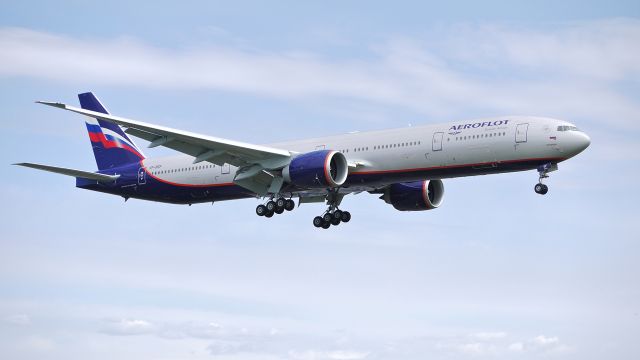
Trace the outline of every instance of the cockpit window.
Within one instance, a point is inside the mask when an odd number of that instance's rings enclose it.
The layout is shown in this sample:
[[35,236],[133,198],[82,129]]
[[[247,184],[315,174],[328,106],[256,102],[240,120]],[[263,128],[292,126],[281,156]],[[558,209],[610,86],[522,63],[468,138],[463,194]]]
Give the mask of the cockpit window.
[[573,126],[562,125],[564,126],[559,126],[557,127],[557,131],[579,131],[579,130],[577,127]]

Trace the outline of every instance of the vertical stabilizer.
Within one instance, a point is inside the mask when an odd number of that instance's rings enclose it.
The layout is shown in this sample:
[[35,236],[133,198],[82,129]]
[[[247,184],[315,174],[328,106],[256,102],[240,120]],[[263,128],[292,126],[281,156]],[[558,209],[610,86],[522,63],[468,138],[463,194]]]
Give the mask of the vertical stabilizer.
[[[86,122],[87,128],[97,164],[99,170],[103,170],[139,162],[144,156],[140,150],[118,125],[110,122],[89,118]],[[101,113],[108,114],[106,109],[95,96],[92,92],[78,94],[81,108]]]

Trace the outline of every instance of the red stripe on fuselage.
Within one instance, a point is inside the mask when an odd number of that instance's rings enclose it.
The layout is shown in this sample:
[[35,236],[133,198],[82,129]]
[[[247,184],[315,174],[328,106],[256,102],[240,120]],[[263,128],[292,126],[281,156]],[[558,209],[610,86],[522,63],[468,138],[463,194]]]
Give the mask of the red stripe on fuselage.
[[153,174],[145,167],[144,166],[142,162],[140,162],[140,165],[149,176],[158,181],[169,185],[181,187],[197,187],[195,188],[204,187],[216,187],[227,186],[236,185],[233,183],[229,183],[201,184],[185,184],[177,183],[162,179],[158,177]]

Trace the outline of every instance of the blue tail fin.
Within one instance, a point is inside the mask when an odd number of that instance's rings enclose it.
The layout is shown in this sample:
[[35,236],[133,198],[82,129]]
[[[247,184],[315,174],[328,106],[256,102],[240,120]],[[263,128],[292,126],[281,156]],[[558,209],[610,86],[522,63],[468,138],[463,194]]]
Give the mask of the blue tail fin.
[[[143,154],[133,142],[117,124],[101,120],[89,119],[86,124],[99,171],[138,162],[144,158]],[[92,92],[86,92],[78,95],[81,107],[84,109],[107,114],[109,113]]]

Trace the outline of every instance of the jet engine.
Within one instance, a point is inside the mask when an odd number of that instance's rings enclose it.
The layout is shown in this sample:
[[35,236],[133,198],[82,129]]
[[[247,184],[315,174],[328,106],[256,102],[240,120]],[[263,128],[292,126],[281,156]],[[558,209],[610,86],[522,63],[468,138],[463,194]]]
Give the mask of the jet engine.
[[425,180],[423,181],[418,181],[392,184],[385,189],[382,198],[386,203],[390,204],[396,209],[400,211],[418,211],[435,209],[441,205],[444,193],[444,187],[441,180]]
[[289,165],[283,169],[283,177],[285,181],[301,188],[312,188],[339,187],[345,182],[348,174],[348,166],[346,158],[341,152],[330,150],[318,150],[312,152],[301,154],[292,159]]

